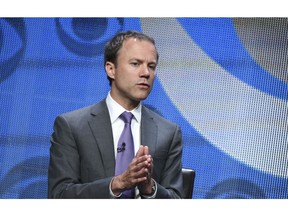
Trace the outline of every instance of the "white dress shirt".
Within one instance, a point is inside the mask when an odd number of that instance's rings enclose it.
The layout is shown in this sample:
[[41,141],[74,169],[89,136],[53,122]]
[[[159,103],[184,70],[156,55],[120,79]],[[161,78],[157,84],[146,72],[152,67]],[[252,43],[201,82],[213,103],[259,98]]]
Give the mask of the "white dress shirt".
[[[131,123],[131,127],[134,144],[134,154],[135,156],[140,146],[141,141],[140,134],[141,116],[142,106],[141,101],[139,104],[136,108],[130,111],[126,110],[111,97],[110,92],[109,92],[106,98],[106,102],[108,109],[110,117],[112,127],[113,137],[114,146],[115,158],[116,160],[117,153],[118,141],[124,128],[125,124],[123,120],[118,117],[125,111],[130,112],[134,115],[133,116]],[[157,186],[155,180],[153,179],[155,186],[156,184],[156,189],[153,195],[151,196],[142,196],[149,199],[150,198],[154,198],[156,194],[157,190]],[[135,191],[135,198],[137,199],[141,199],[138,188],[136,186]],[[111,186],[112,180],[109,187],[110,189],[110,193],[112,198],[118,198],[122,195],[121,194],[118,196],[114,195],[111,189]]]
[[127,111],[112,98],[109,91],[107,98],[106,99],[106,103],[108,107],[112,127],[115,157],[116,157],[117,153],[118,141],[123,130],[125,125],[124,121],[119,118],[119,116],[125,111],[130,112],[134,115],[133,116],[131,123],[131,128],[133,137],[135,154],[136,154],[139,148],[140,144],[140,135],[141,115],[141,110],[142,106],[141,103],[134,109],[131,111]]
[[[110,117],[112,128],[115,157],[116,159],[117,153],[118,141],[120,137],[125,125],[124,121],[119,118],[120,115],[126,110],[111,97],[110,92],[109,92],[106,98],[106,102],[108,109]],[[139,104],[136,108],[131,111],[127,111],[133,113],[133,117],[131,123],[131,127],[134,144],[134,155],[136,154],[139,148],[140,144],[140,136],[141,114],[141,108],[142,106],[140,102]],[[116,196],[114,195],[111,189],[111,182],[110,185],[110,193],[113,198],[118,198],[122,195]],[[135,190],[136,198],[140,198],[139,191],[137,188]]]

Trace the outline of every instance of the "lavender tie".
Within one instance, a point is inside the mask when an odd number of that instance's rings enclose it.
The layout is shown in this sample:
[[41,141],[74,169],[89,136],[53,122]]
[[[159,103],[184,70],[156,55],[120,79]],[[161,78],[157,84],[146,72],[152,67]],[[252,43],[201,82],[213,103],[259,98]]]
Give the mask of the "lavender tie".
[[[132,160],[134,157],[134,145],[133,138],[131,130],[131,121],[133,117],[133,114],[125,111],[119,117],[124,121],[125,125],[121,135],[118,142],[117,151],[116,161],[115,174],[116,175],[122,174],[127,168],[129,164]],[[122,198],[134,198],[134,189],[130,189],[132,190],[127,190],[122,193]]]

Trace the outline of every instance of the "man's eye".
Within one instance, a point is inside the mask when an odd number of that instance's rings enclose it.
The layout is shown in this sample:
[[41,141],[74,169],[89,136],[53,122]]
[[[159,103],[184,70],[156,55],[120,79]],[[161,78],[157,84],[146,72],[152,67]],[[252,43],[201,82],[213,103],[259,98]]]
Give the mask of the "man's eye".
[[136,66],[140,65],[137,63],[139,62],[132,62],[131,65]]

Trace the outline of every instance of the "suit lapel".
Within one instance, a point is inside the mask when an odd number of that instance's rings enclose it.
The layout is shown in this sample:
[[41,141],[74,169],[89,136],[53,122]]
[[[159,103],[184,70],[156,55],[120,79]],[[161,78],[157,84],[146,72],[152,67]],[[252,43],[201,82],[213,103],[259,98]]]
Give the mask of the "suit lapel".
[[112,127],[108,110],[105,100],[104,100],[100,102],[99,106],[96,106],[94,110],[91,113],[92,117],[89,121],[89,124],[97,144],[99,148],[100,153],[102,157],[102,161],[106,176],[113,176],[115,171],[115,157],[113,139]]
[[151,154],[153,156],[155,153],[157,137],[157,125],[153,119],[152,115],[149,112],[143,105],[142,110],[141,129],[141,145],[148,146],[149,148],[149,154]]
[[[112,128],[108,109],[105,100],[103,100],[97,105],[91,113],[91,119],[89,120],[89,124],[95,140],[99,148],[100,153],[102,158],[101,159],[105,172],[106,176],[113,176],[115,173],[115,158]],[[149,152],[152,156],[155,155],[155,152],[157,140],[157,125],[154,120],[152,115],[149,112],[143,105],[142,109],[141,130],[141,145],[145,145],[149,147]]]

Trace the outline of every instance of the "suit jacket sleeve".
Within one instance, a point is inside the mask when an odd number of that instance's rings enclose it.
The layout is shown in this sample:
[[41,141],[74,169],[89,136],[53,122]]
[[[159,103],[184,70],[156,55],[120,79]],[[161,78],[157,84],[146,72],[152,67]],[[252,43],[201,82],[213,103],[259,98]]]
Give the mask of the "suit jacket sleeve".
[[[157,188],[157,193],[155,198],[157,199],[167,198],[178,199],[182,198],[183,190],[182,167],[182,135],[180,127],[176,126],[174,131],[173,136],[167,155],[165,162],[164,163],[164,159],[161,163],[165,164],[162,169],[161,176],[157,176],[158,181]],[[156,151],[153,159],[155,165],[159,159],[161,161],[161,156]],[[159,169],[158,163],[154,169]]]
[[[91,151],[91,147],[84,151],[81,147],[77,146],[77,139],[82,139],[78,135],[72,128],[70,124],[64,116],[60,116],[56,118],[54,125],[54,132],[51,137],[50,160],[48,174],[48,198],[110,198],[109,188],[109,184],[112,178],[112,177],[101,176],[101,178],[96,178],[93,181],[89,176],[89,170],[85,173],[80,161],[85,161],[84,157]],[[89,131],[89,129],[85,128],[80,131]]]
[[142,111],[141,136],[141,141],[143,145],[147,145],[149,148],[149,152],[153,158],[153,171],[152,175],[153,179],[157,182],[157,192],[155,198],[160,199],[165,199],[174,198],[172,199],[182,198],[183,190],[182,165],[182,135],[181,128],[177,125],[165,119],[161,116],[154,112],[148,109],[144,108]]
[[[164,166],[162,175],[160,179],[160,183],[157,186],[158,193],[156,194],[156,198],[166,198],[179,199],[183,197],[183,189],[182,168],[182,164],[181,160],[182,156],[182,140],[181,129],[177,126],[174,134],[166,161]],[[154,156],[154,160],[158,160],[158,158]]]

